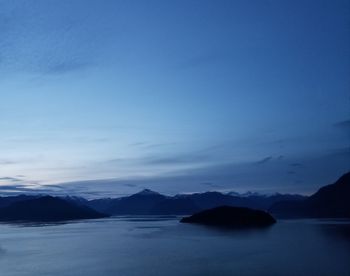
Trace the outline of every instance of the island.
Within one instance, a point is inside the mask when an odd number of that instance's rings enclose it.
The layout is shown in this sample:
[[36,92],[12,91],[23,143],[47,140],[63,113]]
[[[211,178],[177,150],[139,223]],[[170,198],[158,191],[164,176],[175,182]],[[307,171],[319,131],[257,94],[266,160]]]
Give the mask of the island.
[[210,209],[199,212],[187,217],[182,218],[179,222],[186,223],[191,223],[222,227],[235,228],[247,228],[266,227],[271,225],[275,223],[276,221],[270,214],[264,211],[241,207],[223,206]]

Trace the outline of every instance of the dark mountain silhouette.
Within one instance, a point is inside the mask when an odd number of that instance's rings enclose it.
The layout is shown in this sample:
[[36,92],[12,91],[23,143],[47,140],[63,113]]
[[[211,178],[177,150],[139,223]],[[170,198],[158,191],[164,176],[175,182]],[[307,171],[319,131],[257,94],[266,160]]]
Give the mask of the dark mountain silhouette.
[[66,201],[80,206],[84,206],[88,205],[88,200],[82,197],[76,196],[72,196],[66,195],[68,196],[59,197]]
[[23,195],[16,195],[18,196],[14,196],[0,197],[0,208],[8,206],[12,204],[13,203],[26,200],[33,199],[40,197],[41,196]]
[[108,198],[102,198],[98,199],[94,199],[87,202],[86,203],[87,206],[99,212],[106,213],[107,213],[106,210],[107,210],[112,206],[113,202],[115,202],[119,200],[121,198],[114,198],[116,199]]
[[234,206],[244,207],[256,209],[267,210],[274,204],[280,201],[292,200],[297,201],[306,199],[308,197],[296,194],[283,194],[275,193],[277,194],[268,195],[264,195],[254,194],[247,196],[237,196],[235,197]]
[[275,223],[276,221],[270,214],[264,211],[247,208],[227,206],[221,206],[215,208],[202,211],[191,216],[183,218],[180,222],[185,223],[191,223],[225,227],[236,228],[264,227],[269,226]]
[[82,219],[92,219],[106,217],[107,215],[100,213],[85,206],[79,206],[70,202],[69,202],[57,197],[47,196],[43,196],[37,198],[14,202],[8,206],[0,208],[0,221],[58,221]]
[[278,217],[293,217],[326,218],[350,218],[350,171],[341,177],[333,184],[325,186],[320,189],[314,194],[305,200],[297,201],[282,201],[275,204],[271,207],[270,211]]
[[125,197],[112,199],[110,198],[92,200],[88,202],[88,206],[98,211],[107,213],[113,215],[166,215],[189,214],[201,209],[190,199],[181,197],[171,197],[160,194],[147,189],[138,193]]
[[[111,215],[179,215],[192,214],[199,211],[225,205],[229,206],[244,207],[266,210],[272,206],[275,202],[287,200],[298,200],[306,198],[298,195],[283,195],[279,194],[271,195],[261,195],[254,193],[240,195],[236,193],[226,194],[218,192],[209,192],[189,194],[182,194],[174,196],[166,196],[150,190],[146,189],[133,195],[119,198],[106,198],[91,200],[87,200],[81,197],[71,196],[65,196],[59,198],[78,206],[86,206],[91,208],[95,211]],[[0,197],[0,208],[8,206],[15,202],[42,197],[39,195],[34,196],[20,195],[21,196]]]
[[227,205],[232,206],[235,204],[235,197],[225,194],[223,194],[219,192],[207,192],[203,193],[197,193],[185,195],[178,195],[177,197],[182,198],[180,197],[186,198],[192,200],[195,205],[201,210],[209,209],[223,205]]
[[92,200],[88,202],[88,206],[98,211],[107,213],[113,215],[170,215],[189,214],[200,210],[200,208],[194,204],[192,200],[186,198],[176,197],[169,197],[147,189],[146,189],[138,193],[125,197],[113,199],[109,198]]
[[223,194],[219,192],[206,192],[204,193],[196,193],[182,196],[191,199],[201,210],[217,207],[223,205],[239,207],[245,207],[249,208],[267,210],[275,203],[279,201],[286,200],[299,200],[307,198],[300,195],[291,195],[287,194],[285,195],[281,194],[265,195],[260,195],[255,193],[250,195],[240,195],[236,193],[227,194]]
[[169,197],[155,204],[151,210],[151,213],[157,215],[182,215],[191,214],[200,210],[200,209],[192,200],[187,198]]
[[117,199],[110,202],[105,211],[109,214],[118,215],[147,215],[152,214],[152,210],[155,205],[166,199],[166,196],[160,194],[147,189],[130,196]]
[[191,214],[203,210],[225,205],[229,206],[244,207],[267,210],[273,204],[278,201],[291,199],[298,200],[306,198],[299,195],[285,195],[277,194],[269,196],[263,195],[253,194],[249,196],[235,196],[218,192],[210,192],[181,195],[177,195],[173,197],[165,196],[147,189],[136,194],[125,197],[113,199],[108,198],[104,199],[98,199],[89,201],[87,205],[95,210],[113,215],[176,215]]

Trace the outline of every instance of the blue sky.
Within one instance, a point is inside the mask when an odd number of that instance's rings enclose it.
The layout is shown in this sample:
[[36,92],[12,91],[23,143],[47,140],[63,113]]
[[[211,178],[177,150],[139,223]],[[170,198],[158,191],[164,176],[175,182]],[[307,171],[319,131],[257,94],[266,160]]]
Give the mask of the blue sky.
[[0,183],[2,192],[55,189],[94,196],[131,193],[145,187],[168,193],[214,190],[301,192],[308,193],[333,181],[350,168],[350,5],[349,1],[198,1],[78,1],[41,0],[35,1],[0,0]]

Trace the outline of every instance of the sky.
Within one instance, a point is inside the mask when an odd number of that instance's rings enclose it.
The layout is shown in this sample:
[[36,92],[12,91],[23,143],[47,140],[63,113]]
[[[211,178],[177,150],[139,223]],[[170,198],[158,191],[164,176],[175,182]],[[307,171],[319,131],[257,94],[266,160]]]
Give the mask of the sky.
[[212,190],[244,192],[248,191],[310,194],[322,186],[333,182],[350,168],[350,1],[226,0],[127,1],[109,0],[0,0],[0,193],[29,192],[58,192],[95,197],[125,195],[147,187],[166,194],[187,193]]

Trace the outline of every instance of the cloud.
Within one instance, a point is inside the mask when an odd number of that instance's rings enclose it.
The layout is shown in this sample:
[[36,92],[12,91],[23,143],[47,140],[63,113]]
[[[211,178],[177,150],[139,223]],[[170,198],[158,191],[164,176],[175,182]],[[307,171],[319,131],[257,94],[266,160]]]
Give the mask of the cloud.
[[[102,163],[108,164],[117,165],[143,165],[147,166],[178,165],[191,165],[207,163],[211,163],[215,162],[215,158],[213,152],[217,147],[209,147],[201,150],[179,154],[170,153],[166,154],[152,155],[135,158],[116,158],[108,160]],[[172,145],[172,143],[148,145],[145,143],[138,143],[134,146],[151,147],[158,147],[168,145]]]
[[209,182],[204,182],[206,183],[201,183],[201,185],[207,186],[213,188],[221,188],[224,186],[213,183]]
[[350,118],[349,120],[345,120],[334,123],[333,126],[338,128],[345,129],[349,129],[350,131]]
[[[150,165],[169,165],[184,164],[188,165],[193,164],[193,165],[198,164],[205,164],[222,163],[223,156],[218,157],[218,153],[220,149],[223,149],[223,145],[219,144],[220,145],[215,145],[207,147],[190,152],[170,154],[167,156],[149,156],[142,159],[142,163]],[[160,144],[155,144],[151,147],[169,146],[177,143],[162,143]]]
[[143,146],[147,145],[147,142],[137,142],[129,144],[129,146],[136,147]]
[[305,166],[301,163],[291,163],[290,166],[295,167],[299,167],[300,168]]
[[23,181],[21,179],[12,177],[0,177],[0,181],[5,181],[16,182]]
[[136,158],[117,158],[108,160],[96,165],[100,167],[107,166],[117,166],[128,167],[128,169],[133,168],[137,169],[139,166],[148,167],[153,167],[176,166],[190,166],[203,164],[210,163],[212,158],[208,155],[200,155],[192,154],[194,155],[189,154],[189,155],[170,156],[168,157],[152,156]]
[[339,157],[350,158],[350,145],[346,147],[344,147],[338,148],[331,151],[329,151],[328,155],[332,157],[333,156]]
[[13,195],[20,194],[40,194],[42,193],[53,194],[57,193],[57,186],[53,186],[49,185],[45,186],[46,185],[41,186],[26,184],[12,184],[10,185],[0,185],[0,194],[9,194]]
[[155,143],[146,145],[145,147],[149,149],[157,148],[161,147],[165,147],[172,146],[176,145],[176,143],[172,143],[168,142],[170,143]]
[[18,163],[17,162],[10,160],[0,160],[0,165],[10,165]]
[[127,183],[122,184],[127,187],[132,187],[133,188],[138,186],[135,184]]
[[80,62],[76,62],[73,60],[69,60],[71,61],[66,61],[64,62],[58,61],[51,63],[49,63],[44,66],[42,66],[42,71],[43,73],[52,74],[64,74],[69,73],[75,71],[82,70],[92,66],[92,64],[85,62],[87,63]]
[[136,147],[141,147],[145,149],[151,149],[155,148],[166,147],[176,145],[176,143],[169,143],[171,142],[165,143],[156,143],[140,142],[135,142],[137,143],[133,143],[129,144],[129,146]]
[[[331,156],[324,154],[321,156],[298,156],[298,162],[292,162],[266,157],[259,162],[268,159],[269,166],[257,166],[255,162],[238,163],[212,164],[207,164],[194,168],[179,169],[175,171],[146,176],[137,176],[122,178],[99,179],[93,180],[86,180],[62,183],[55,185],[42,185],[38,190],[39,185],[6,185],[6,187],[0,189],[0,193],[49,193],[59,195],[75,195],[90,198],[113,197],[118,197],[128,195],[137,192],[142,188],[148,188],[166,194],[172,194],[207,191],[208,187],[214,190],[234,190],[241,193],[251,190],[263,192],[310,193],[314,192],[321,186],[333,183],[340,175],[349,170],[348,163],[344,162],[344,158],[335,155]],[[305,168],[296,173],[298,167]]]
[[197,163],[201,163],[201,162],[210,160],[210,156],[202,154],[189,154],[187,155],[182,155],[170,157],[153,157],[145,159],[144,160],[145,163],[151,165],[167,165]]
[[257,164],[259,165],[264,164],[272,160],[273,157],[271,156],[267,156],[269,157],[266,157],[254,163]]

